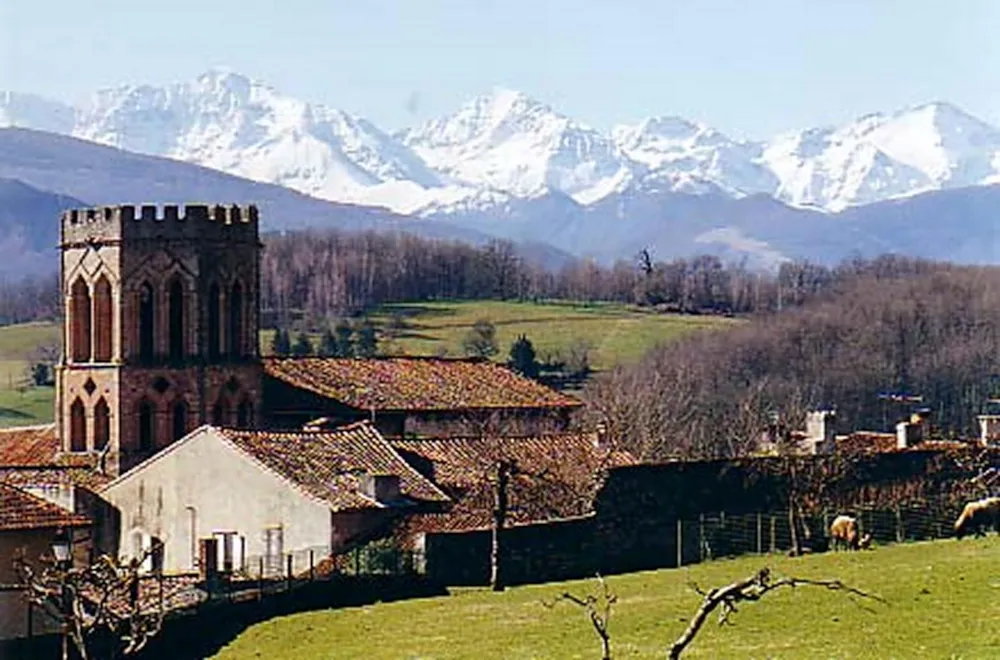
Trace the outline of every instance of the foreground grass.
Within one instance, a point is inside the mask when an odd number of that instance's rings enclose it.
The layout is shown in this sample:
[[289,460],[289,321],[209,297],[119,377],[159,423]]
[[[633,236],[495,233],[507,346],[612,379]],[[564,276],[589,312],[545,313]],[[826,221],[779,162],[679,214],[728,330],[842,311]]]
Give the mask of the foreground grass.
[[[853,602],[848,596],[812,586],[773,592],[760,602],[744,604],[733,618],[735,625],[719,628],[713,616],[684,657],[706,658],[996,658],[1000,651],[1000,538],[978,540],[925,542],[892,546],[861,553],[832,553],[795,559],[779,556],[751,557],[707,563],[679,569],[611,576],[607,582],[619,598],[610,625],[614,658],[662,658],[701,601],[689,585],[692,581],[707,589],[750,575],[765,564],[777,572],[798,577],[835,578],[888,599],[888,606],[868,600]],[[462,590],[449,596],[298,614],[270,620],[247,630],[215,656],[221,660],[249,658],[293,659],[365,658],[369,659],[600,658],[600,644],[582,610],[564,603],[550,609],[541,604],[567,590],[580,594],[596,587],[592,580],[513,588],[500,595],[483,590]]]
[[611,304],[577,304],[557,302],[462,301],[388,305],[382,308],[374,318],[383,325],[394,313],[403,316],[407,326],[392,347],[396,353],[423,355],[462,355],[462,340],[478,319],[488,319],[496,328],[499,358],[506,359],[510,344],[521,334],[526,334],[540,356],[566,351],[574,342],[581,341],[591,346],[591,364],[595,369],[604,370],[618,364],[638,361],[644,353],[658,343],[667,342],[694,331],[726,327],[740,321],[718,317],[660,314],[630,306]]

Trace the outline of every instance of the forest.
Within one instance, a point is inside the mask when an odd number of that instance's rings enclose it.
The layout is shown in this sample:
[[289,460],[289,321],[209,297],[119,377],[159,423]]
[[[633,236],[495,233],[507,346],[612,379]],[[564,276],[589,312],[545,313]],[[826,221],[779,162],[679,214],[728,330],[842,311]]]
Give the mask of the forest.
[[[919,396],[932,413],[939,435],[975,433],[975,415],[987,409],[1000,390],[1000,268],[959,266],[889,255],[871,260],[851,259],[831,268],[805,262],[787,262],[774,272],[759,272],[709,256],[660,262],[647,252],[608,266],[581,259],[554,271],[520,257],[514,244],[499,241],[480,246],[396,234],[312,232],[265,236],[261,267],[263,326],[327,333],[349,316],[361,316],[386,303],[462,299],[610,301],[640,305],[664,312],[735,315],[753,320],[727,331],[701,333],[660,345],[635,365],[622,365],[591,378],[584,393],[590,413],[644,458],[726,456],[744,451],[765,423],[777,415],[796,428],[809,407],[836,407],[842,429],[886,430],[905,412],[886,400],[887,392]],[[56,275],[0,283],[0,324],[57,319],[60,309]]]

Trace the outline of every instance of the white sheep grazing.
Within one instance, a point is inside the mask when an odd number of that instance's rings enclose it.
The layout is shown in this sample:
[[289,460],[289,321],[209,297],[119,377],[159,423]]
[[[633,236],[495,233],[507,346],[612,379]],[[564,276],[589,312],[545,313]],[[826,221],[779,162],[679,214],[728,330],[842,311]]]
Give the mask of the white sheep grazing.
[[[830,531],[831,545],[832,549],[837,549],[838,546],[843,546],[850,550],[858,550],[861,546],[861,540],[858,523],[856,518],[845,515],[838,515],[830,525]],[[870,536],[866,535],[866,546],[870,541]]]
[[954,525],[956,537],[960,539],[968,533],[973,533],[978,536],[984,533],[984,529],[992,527],[1000,534],[1000,497],[989,497],[967,503]]

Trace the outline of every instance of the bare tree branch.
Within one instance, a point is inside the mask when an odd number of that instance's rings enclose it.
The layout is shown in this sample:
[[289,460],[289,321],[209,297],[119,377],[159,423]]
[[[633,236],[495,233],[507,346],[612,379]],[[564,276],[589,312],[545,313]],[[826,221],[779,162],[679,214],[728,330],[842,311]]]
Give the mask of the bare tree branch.
[[824,587],[829,590],[846,592],[850,596],[856,596],[877,601],[886,604],[883,598],[848,585],[839,580],[820,580],[807,578],[787,577],[774,578],[769,568],[764,567],[754,575],[722,587],[710,589],[707,593],[694,585],[694,589],[703,597],[703,601],[686,629],[671,646],[668,655],[669,660],[676,660],[696,636],[711,613],[719,608],[719,625],[731,624],[730,616],[737,612],[737,603],[758,601],[767,593],[783,587],[812,586]]
[[569,592],[565,592],[552,601],[542,603],[547,607],[553,607],[560,602],[568,602],[584,609],[595,631],[601,640],[602,648],[602,660],[611,660],[610,636],[609,627],[613,605],[617,602],[617,596],[612,592],[603,578],[598,574],[597,579],[601,587],[600,595],[588,594],[582,597],[573,594]]

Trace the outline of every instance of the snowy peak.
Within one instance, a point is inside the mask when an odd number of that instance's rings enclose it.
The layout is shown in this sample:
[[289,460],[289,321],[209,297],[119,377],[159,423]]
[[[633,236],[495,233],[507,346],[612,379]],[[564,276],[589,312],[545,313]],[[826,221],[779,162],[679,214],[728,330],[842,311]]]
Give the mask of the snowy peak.
[[404,135],[403,142],[433,168],[462,185],[488,188],[521,196],[537,195],[549,189],[565,193],[584,203],[597,199],[619,188],[631,175],[631,166],[608,137],[555,111],[550,107],[522,93],[502,88],[495,88],[492,93],[475,98],[450,116],[428,122]]
[[925,103],[888,114],[871,113],[839,127],[822,127],[790,132],[759,143],[733,139],[708,125],[669,115],[653,117],[603,133],[522,92],[498,86],[464,104],[453,113],[391,135],[361,116],[285,95],[273,87],[221,66],[187,81],[163,86],[129,85],[98,91],[84,107],[76,108],[30,95],[0,92],[0,126],[18,126],[66,134],[123,149],[187,161],[263,182],[279,184],[319,198],[387,207],[400,213],[448,215],[450,209],[488,209],[500,218],[512,199],[533,200],[562,194],[585,206],[614,195],[642,196],[671,192],[733,196],[765,194],[787,203],[831,211],[937,189],[1000,183],[1000,131],[946,102]]

